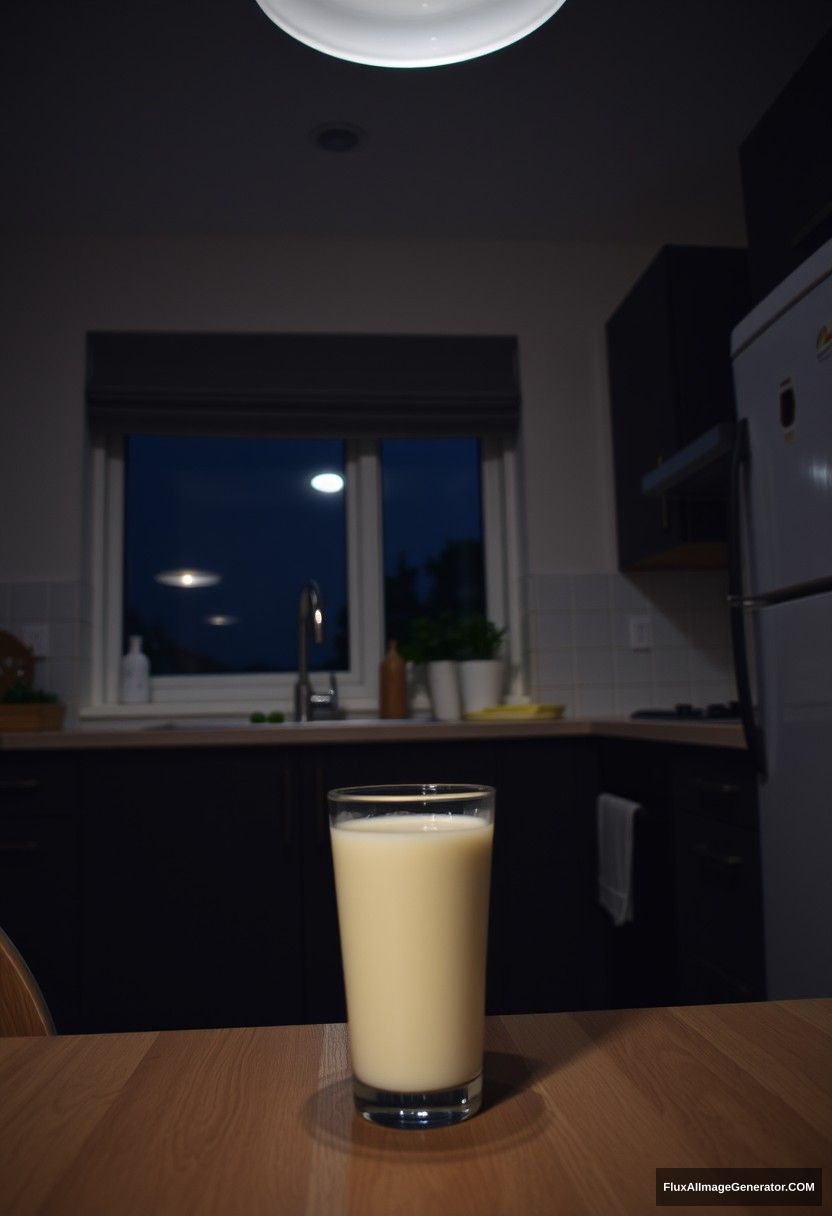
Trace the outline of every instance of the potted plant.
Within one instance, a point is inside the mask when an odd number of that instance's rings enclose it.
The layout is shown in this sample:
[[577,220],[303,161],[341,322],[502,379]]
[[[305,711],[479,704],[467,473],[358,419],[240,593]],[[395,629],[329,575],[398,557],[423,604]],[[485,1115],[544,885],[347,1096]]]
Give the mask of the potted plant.
[[456,660],[458,647],[457,634],[458,625],[452,614],[447,612],[434,617],[420,616],[411,621],[407,640],[401,651],[403,658],[416,664],[424,665],[433,716],[440,721],[457,720],[461,715],[461,703]]
[[65,713],[65,706],[59,703],[58,695],[33,688],[22,680],[18,680],[10,685],[0,696],[0,731],[36,731],[61,729]]
[[457,652],[463,713],[470,713],[499,704],[502,696],[505,671],[504,660],[498,655],[506,632],[480,614],[471,616],[460,622],[457,631]]

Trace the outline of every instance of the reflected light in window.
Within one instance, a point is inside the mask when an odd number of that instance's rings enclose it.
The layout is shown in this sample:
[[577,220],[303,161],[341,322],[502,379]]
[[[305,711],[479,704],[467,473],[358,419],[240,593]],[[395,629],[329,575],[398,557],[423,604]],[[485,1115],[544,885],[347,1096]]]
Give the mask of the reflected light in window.
[[204,617],[204,623],[217,627],[222,627],[231,626],[237,623],[238,618],[232,615],[226,614],[214,614]]
[[310,479],[311,486],[316,490],[323,493],[336,493],[342,490],[344,485],[344,479],[340,474],[333,472],[323,472],[315,475]]
[[215,585],[221,581],[221,576],[215,572],[186,568],[184,569],[164,571],[154,575],[155,581],[164,585],[185,588],[197,588]]

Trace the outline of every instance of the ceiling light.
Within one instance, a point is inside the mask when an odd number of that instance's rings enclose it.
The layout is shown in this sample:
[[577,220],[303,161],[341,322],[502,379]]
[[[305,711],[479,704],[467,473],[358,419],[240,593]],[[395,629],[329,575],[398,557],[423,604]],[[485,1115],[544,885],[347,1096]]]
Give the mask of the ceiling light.
[[213,614],[205,617],[204,622],[209,625],[217,627],[222,627],[231,626],[237,623],[238,618],[232,615],[224,614]]
[[219,574],[209,571],[186,568],[160,572],[154,576],[155,581],[164,585],[185,588],[198,588],[216,585],[222,580]]
[[338,58],[376,66],[411,68],[438,66],[478,57],[516,42],[544,23],[561,7],[565,0],[256,0],[262,9],[281,29],[308,46]]
[[323,493],[336,493],[342,490],[344,485],[344,479],[342,475],[332,472],[323,472],[313,476],[310,481],[311,486],[316,490]]

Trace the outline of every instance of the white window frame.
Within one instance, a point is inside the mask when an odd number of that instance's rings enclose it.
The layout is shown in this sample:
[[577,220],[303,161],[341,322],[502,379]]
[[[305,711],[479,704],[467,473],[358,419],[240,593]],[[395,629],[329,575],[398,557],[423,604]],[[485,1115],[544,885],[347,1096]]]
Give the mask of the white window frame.
[[[122,649],[123,542],[124,532],[124,441],[120,435],[93,439],[91,503],[92,611],[91,703],[80,711],[84,720],[231,717],[278,709],[291,716],[296,673],[151,676],[151,702],[145,706],[119,704],[119,674]],[[346,511],[350,668],[337,674],[340,706],[356,716],[375,712],[378,701],[378,664],[384,652],[383,623],[383,571],[380,460],[376,440],[346,441]],[[515,454],[513,445],[487,437],[481,441],[481,479],[487,617],[508,630],[505,655],[513,671],[522,664],[519,541]],[[329,686],[325,673],[312,676],[314,686]]]

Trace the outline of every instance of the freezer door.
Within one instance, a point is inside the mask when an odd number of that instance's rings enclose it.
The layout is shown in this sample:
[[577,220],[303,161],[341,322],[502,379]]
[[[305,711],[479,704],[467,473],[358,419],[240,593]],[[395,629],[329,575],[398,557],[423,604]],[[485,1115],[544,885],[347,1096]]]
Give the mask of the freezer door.
[[767,594],[832,576],[832,265],[829,274],[763,329],[734,358],[734,373],[738,416],[748,420],[750,453],[744,505],[748,535],[747,594]]
[[760,786],[760,823],[768,998],[773,999],[832,996],[832,592],[764,608],[755,614],[763,728],[766,736],[769,776]]

